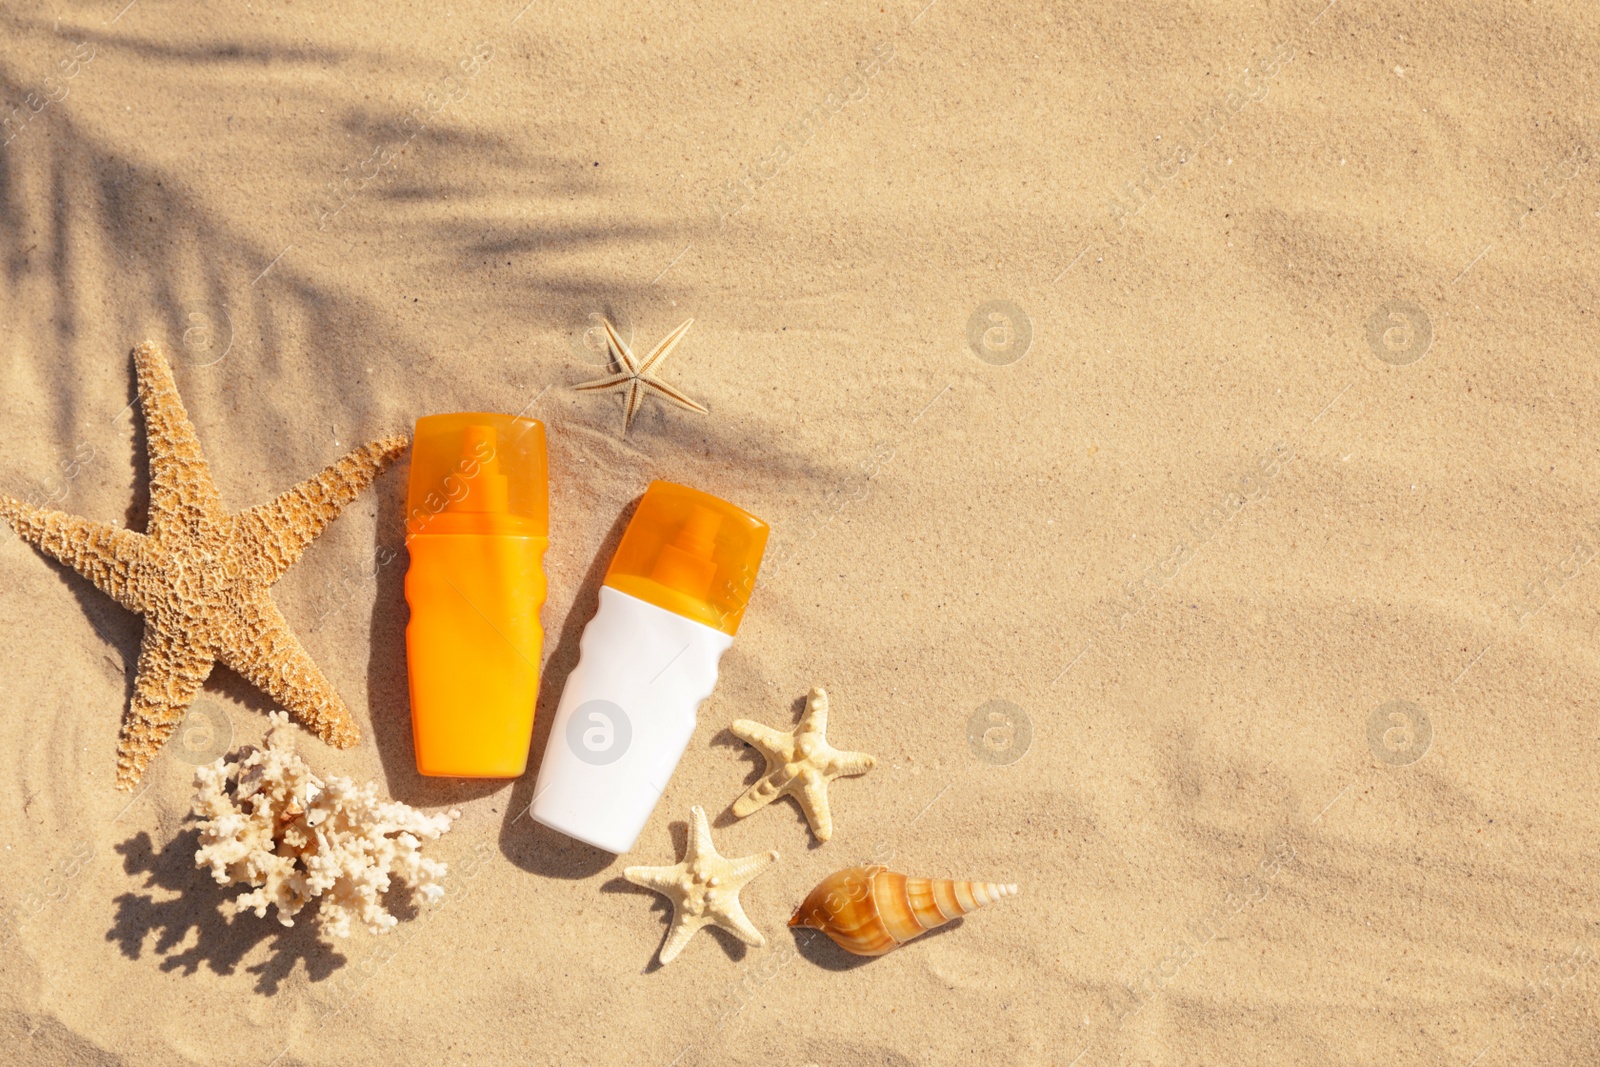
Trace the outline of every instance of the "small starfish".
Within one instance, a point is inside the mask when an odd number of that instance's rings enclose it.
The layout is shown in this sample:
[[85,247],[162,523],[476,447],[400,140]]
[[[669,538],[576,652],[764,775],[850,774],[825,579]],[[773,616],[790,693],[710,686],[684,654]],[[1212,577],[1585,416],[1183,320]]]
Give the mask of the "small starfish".
[[26,541],[75,570],[146,621],[132,699],[124,719],[117,748],[117,787],[130,791],[182,718],[218,660],[261,689],[332,746],[347,749],[359,740],[359,731],[343,703],[298,640],[268,594],[270,586],[300,557],[307,546],[409,444],[404,436],[390,436],[360,448],[266,504],[233,515],[225,511],[163,352],[149,340],[133,351],[148,440],[150,475],[149,517],[145,534],[59,512],[42,510],[0,495],[0,514]]
[[735,817],[743,818],[785,794],[796,797],[818,841],[828,841],[833,833],[826,783],[838,777],[864,774],[875,766],[875,758],[865,753],[835,750],[825,739],[829,700],[821,686],[811,689],[805,712],[794,730],[784,733],[750,720],[736,720],[729,729],[737,737],[761,751],[768,765],[762,777],[732,806]]
[[602,378],[574,386],[574,391],[614,392],[626,390],[624,435],[628,432],[646,394],[651,391],[679,406],[701,413],[709,413],[707,409],[658,377],[655,373],[690,327],[694,319],[687,320],[668,335],[641,362],[621,339],[609,321],[602,318],[611,354],[618,367],[618,372]]
[[683,861],[675,865],[660,867],[634,866],[623,870],[626,880],[669,897],[675,908],[669,933],[658,955],[662,966],[674,960],[698,930],[713,924],[731,932],[748,945],[761,946],[766,940],[745,915],[737,894],[746,884],[778,860],[778,851],[737,859],[726,859],[716,851],[704,809],[697,805],[691,808],[690,836]]

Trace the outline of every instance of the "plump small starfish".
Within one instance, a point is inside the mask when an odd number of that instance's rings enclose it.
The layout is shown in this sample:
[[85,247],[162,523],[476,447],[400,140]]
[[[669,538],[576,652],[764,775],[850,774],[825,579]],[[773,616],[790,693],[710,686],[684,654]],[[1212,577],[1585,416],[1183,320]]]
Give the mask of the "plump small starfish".
[[819,842],[831,839],[832,823],[826,784],[837,777],[864,774],[875,766],[875,758],[865,753],[835,750],[826,740],[828,698],[821,686],[811,689],[805,712],[794,730],[784,733],[750,720],[736,720],[729,729],[737,737],[761,751],[768,765],[763,775],[733,806],[733,814],[741,819],[784,795],[795,796]]
[[736,859],[723,858],[715,849],[705,811],[698,805],[691,808],[690,836],[682,863],[661,867],[633,866],[624,870],[626,880],[666,896],[673,902],[674,912],[669,932],[658,956],[662,966],[676,958],[697,931],[709,925],[720,926],[751,946],[762,946],[766,940],[745,915],[738,895],[743,886],[779,860],[778,851]]
[[602,378],[574,386],[575,391],[606,392],[625,391],[625,435],[631,426],[646,394],[652,392],[679,406],[701,413],[707,413],[707,409],[657,376],[658,369],[691,326],[694,319],[687,320],[668,335],[642,360],[635,356],[608,320],[602,319],[611,355],[618,368],[617,372]]
[[269,595],[269,589],[328,523],[408,446],[405,436],[389,436],[355,451],[270,502],[233,515],[225,511],[162,350],[147,340],[133,354],[147,433],[150,474],[149,517],[145,534],[0,497],[0,515],[26,540],[76,571],[146,621],[132,700],[124,718],[117,749],[117,786],[130,791],[182,718],[218,660],[261,689],[332,746],[346,748],[359,741],[359,731],[348,710],[297,639]]

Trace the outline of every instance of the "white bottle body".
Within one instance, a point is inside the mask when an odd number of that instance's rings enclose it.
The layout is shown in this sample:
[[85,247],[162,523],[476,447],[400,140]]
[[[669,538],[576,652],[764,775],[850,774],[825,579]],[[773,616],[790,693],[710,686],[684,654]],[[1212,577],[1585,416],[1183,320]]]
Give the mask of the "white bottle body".
[[599,609],[580,638],[580,659],[565,684],[550,733],[529,812],[536,821],[589,844],[619,854],[631,850],[687,746],[694,729],[698,707],[713,691],[721,656],[732,643],[732,636],[604,585],[599,592]]

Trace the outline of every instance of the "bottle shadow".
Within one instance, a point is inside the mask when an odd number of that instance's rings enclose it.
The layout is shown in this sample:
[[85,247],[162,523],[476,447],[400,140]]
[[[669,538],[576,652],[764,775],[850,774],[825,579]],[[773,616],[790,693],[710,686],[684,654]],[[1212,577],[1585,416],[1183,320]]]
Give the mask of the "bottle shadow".
[[[417,771],[410,715],[410,699],[405,632],[410,618],[403,591],[409,558],[404,546],[410,451],[375,482],[379,510],[375,529],[372,580],[376,585],[370,617],[370,652],[367,676],[368,702],[372,732],[390,797],[418,807],[449,807],[504,791],[507,779],[427,777]],[[383,544],[385,537],[393,540],[393,547]]]
[[640,500],[638,496],[623,509],[605,535],[580,584],[556,640],[542,667],[528,773],[515,781],[503,820],[499,843],[503,855],[521,869],[549,877],[580,879],[595,876],[618,859],[613,853],[580,842],[534,821],[528,813],[535,794],[538,773],[566,679],[578,662],[583,631],[598,610],[599,590],[610,562]]
[[342,953],[319,938],[314,904],[297,915],[294,927],[283,927],[272,914],[260,919],[250,912],[228,919],[220,907],[243,889],[218,885],[208,871],[197,867],[194,858],[199,842],[199,828],[185,830],[157,854],[148,833],[143,830],[113,848],[124,857],[123,868],[130,875],[145,874],[143,889],[176,895],[158,896],[158,892],[128,892],[116,897],[116,919],[106,936],[128,959],[140,959],[152,934],[156,936],[151,951],[162,958],[159,969],[193,975],[203,965],[216,974],[233,975],[258,946],[267,944],[269,955],[262,962],[243,968],[256,976],[255,991],[271,997],[294,971],[296,961],[303,961],[310,982],[324,981],[349,961]]

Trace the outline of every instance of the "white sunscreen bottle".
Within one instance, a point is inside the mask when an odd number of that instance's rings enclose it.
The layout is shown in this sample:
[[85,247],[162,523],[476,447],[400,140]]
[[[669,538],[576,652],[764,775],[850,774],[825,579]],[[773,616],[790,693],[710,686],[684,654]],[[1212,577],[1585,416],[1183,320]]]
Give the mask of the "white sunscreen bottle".
[[691,738],[698,708],[714,689],[721,655],[731,646],[755,581],[768,536],[767,524],[721,499],[681,485],[658,481],[650,484],[626,530],[599,591],[599,608],[580,639],[580,661],[568,677],[555,715],[529,812],[536,821],[598,848],[620,854],[632,849]]

